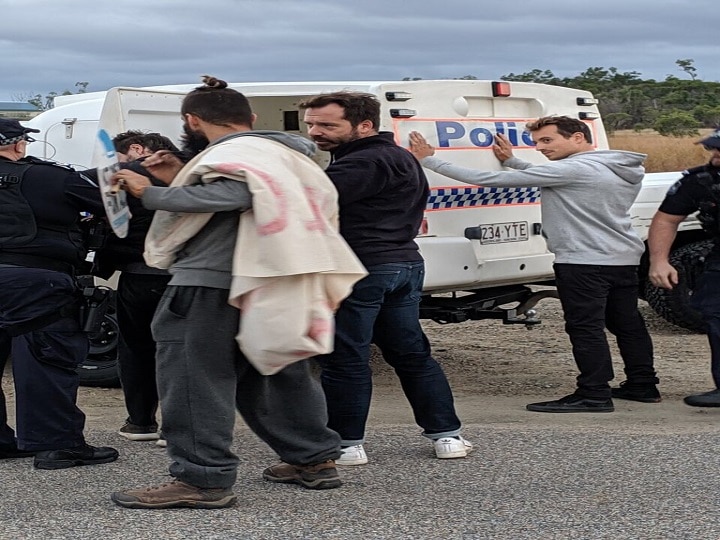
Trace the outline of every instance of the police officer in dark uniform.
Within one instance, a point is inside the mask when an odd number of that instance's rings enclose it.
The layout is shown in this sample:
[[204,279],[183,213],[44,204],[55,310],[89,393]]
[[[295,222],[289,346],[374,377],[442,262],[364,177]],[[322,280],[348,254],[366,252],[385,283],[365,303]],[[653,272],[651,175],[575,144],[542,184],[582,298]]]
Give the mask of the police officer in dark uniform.
[[709,163],[683,172],[682,178],[671,187],[653,219],[650,227],[648,241],[650,253],[650,265],[649,278],[655,286],[669,289],[678,284],[678,272],[669,262],[669,255],[679,224],[689,215],[697,211],[704,230],[714,239],[714,247],[706,258],[704,270],[697,281],[690,304],[700,312],[705,322],[711,351],[711,372],[716,388],[712,391],[687,396],[684,400],[687,405],[702,407],[720,407],[720,129],[698,142],[711,154]]
[[73,275],[84,261],[86,253],[80,227],[80,212],[104,213],[98,187],[74,170],[31,157],[25,157],[27,144],[33,140],[28,134],[39,130],[25,128],[17,120],[0,119],[0,328],[12,337],[12,360],[16,399],[16,420],[17,436],[7,424],[3,396],[0,402],[0,459],[34,456],[34,467],[41,469],[56,469],[113,462],[119,455],[114,448],[89,446],[82,435],[86,416],[76,405],[79,378],[75,368],[85,359],[89,348],[87,335],[81,331],[78,315],[78,295]]

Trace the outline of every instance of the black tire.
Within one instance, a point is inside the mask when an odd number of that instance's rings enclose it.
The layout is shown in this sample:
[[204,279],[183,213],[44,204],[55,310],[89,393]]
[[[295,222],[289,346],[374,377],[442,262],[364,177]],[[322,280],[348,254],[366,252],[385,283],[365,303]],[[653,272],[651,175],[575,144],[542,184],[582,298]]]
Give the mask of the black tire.
[[705,258],[713,246],[712,240],[703,240],[682,246],[671,252],[670,263],[678,270],[679,284],[670,290],[658,288],[648,282],[645,291],[645,298],[653,310],[665,320],[673,324],[698,333],[705,333],[705,326],[699,313],[688,304],[698,278],[703,269]]
[[117,358],[118,328],[117,320],[114,313],[107,313],[103,319],[101,331],[89,335],[90,347],[88,356],[84,362],[77,367],[81,386],[119,388],[120,383]]

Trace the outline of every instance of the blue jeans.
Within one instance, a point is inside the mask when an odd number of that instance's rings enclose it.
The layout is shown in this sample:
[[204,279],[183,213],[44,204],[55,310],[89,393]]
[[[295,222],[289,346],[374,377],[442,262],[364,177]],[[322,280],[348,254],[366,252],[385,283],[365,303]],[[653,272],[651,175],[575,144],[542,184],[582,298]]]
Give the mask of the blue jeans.
[[355,285],[352,293],[341,305],[336,315],[335,347],[332,353],[317,358],[322,368],[321,381],[326,396],[329,418],[328,426],[340,434],[342,447],[362,444],[372,395],[372,377],[369,363],[371,342],[378,346],[386,362],[394,368],[413,411],[416,423],[424,429],[423,435],[433,439],[459,435],[461,424],[455,411],[452,393],[443,370],[431,354],[430,345],[419,322],[419,306],[424,275],[424,262],[384,263],[368,267],[369,274]]

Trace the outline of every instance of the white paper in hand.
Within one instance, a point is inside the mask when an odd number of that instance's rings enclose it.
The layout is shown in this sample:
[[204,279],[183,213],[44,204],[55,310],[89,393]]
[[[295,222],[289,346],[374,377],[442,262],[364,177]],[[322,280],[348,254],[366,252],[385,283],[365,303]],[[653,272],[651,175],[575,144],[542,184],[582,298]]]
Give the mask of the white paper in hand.
[[126,193],[111,184],[111,178],[120,168],[115,149],[110,136],[104,129],[99,129],[95,149],[95,162],[97,166],[97,174],[99,186],[108,221],[116,235],[120,238],[125,238],[128,232],[129,220],[131,216],[126,199]]

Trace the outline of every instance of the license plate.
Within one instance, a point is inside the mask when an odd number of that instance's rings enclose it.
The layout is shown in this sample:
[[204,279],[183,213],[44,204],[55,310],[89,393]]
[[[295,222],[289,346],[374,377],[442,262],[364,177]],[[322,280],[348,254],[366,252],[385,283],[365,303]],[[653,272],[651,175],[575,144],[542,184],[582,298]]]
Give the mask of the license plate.
[[506,222],[508,223],[485,224],[480,226],[480,244],[492,244],[526,241],[529,239],[529,232],[528,222]]

